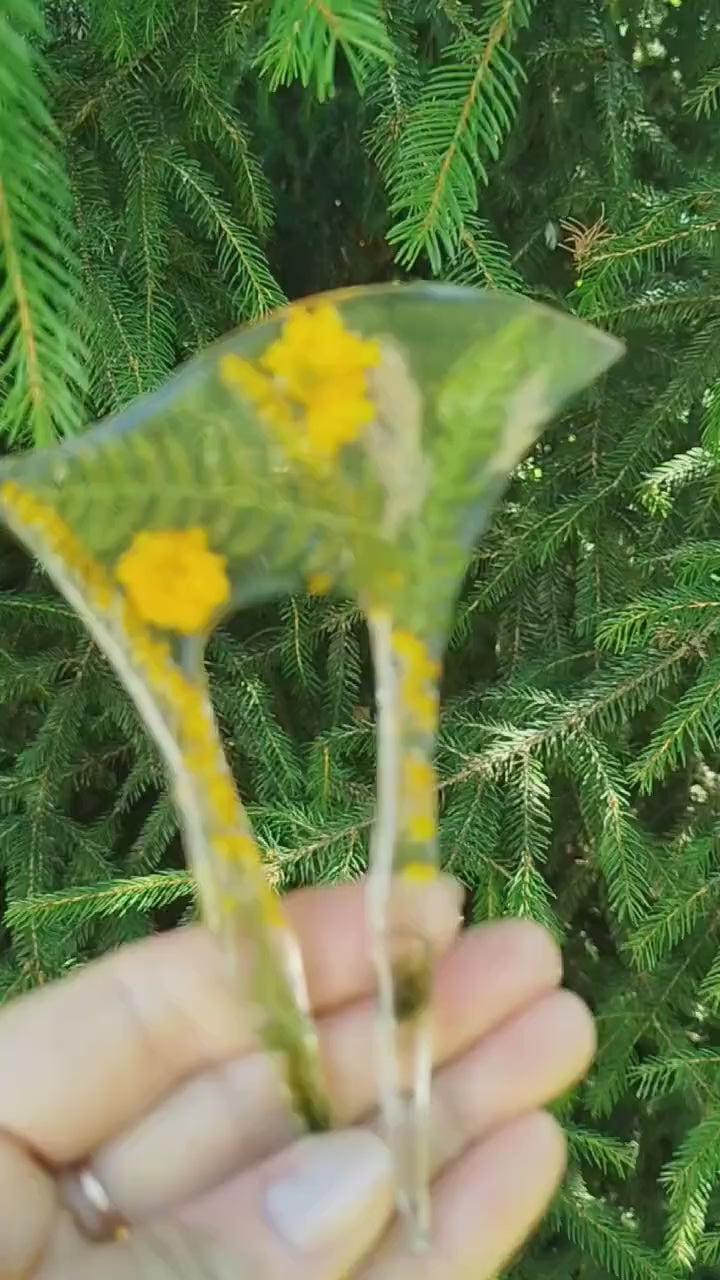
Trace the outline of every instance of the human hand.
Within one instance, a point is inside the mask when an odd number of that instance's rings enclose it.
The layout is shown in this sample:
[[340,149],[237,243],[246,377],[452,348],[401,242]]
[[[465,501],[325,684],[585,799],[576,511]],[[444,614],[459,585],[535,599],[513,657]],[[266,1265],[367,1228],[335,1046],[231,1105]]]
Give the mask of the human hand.
[[[459,921],[456,888],[444,880],[428,888],[429,916],[438,957],[434,1010],[435,1034],[433,1235],[429,1253],[408,1257],[394,1213],[390,1162],[375,1119],[372,982],[361,885],[302,891],[288,898],[288,910],[302,944],[329,1083],[339,1124],[353,1127],[327,1136],[299,1137],[286,1108],[278,1067],[256,1046],[250,1006],[239,1008],[214,943],[203,928],[184,929],[129,946],[62,981],[13,1003],[0,1014],[0,1280],[322,1280],[484,1280],[502,1268],[541,1216],[564,1170],[564,1144],[558,1125],[540,1109],[584,1073],[594,1050],[593,1024],[582,1002],[560,988],[561,956],[546,933],[528,922],[502,922],[456,937]],[[60,1205],[55,1169],[86,1161],[132,1227],[126,1239],[110,1244],[89,1244]]]

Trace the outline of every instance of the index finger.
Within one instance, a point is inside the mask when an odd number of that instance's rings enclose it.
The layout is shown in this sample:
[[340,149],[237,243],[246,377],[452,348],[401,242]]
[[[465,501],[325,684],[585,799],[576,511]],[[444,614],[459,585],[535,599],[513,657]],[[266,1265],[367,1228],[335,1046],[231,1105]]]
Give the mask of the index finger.
[[[255,1008],[229,983],[219,950],[205,929],[193,926],[130,945],[59,983],[20,999],[0,1014],[0,1126],[40,1151],[50,1163],[63,1164],[82,1159],[137,1119],[185,1079],[218,1063],[242,1056],[257,1043]],[[373,980],[365,917],[365,896],[361,884],[296,892],[287,898],[288,915],[304,954],[311,1001],[315,1011],[346,1003],[369,993]],[[459,924],[457,886],[445,878],[425,887],[422,916],[438,952],[450,944]],[[241,967],[249,987],[252,959],[249,953]]]

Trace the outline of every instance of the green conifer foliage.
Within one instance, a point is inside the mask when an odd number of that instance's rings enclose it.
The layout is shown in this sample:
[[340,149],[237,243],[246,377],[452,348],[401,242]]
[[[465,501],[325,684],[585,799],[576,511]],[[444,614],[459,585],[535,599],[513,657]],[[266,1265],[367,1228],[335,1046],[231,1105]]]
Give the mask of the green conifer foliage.
[[[570,1137],[571,1173],[542,1230],[511,1270],[516,1280],[708,1280],[720,1270],[720,176],[720,12],[714,0],[281,0],[6,0],[0,23],[0,420],[4,448],[47,443],[158,385],[179,361],[234,324],[261,315],[285,297],[342,284],[429,275],[531,293],[622,335],[627,359],[549,432],[519,469],[493,528],[478,547],[459,603],[447,666],[440,757],[444,864],[467,884],[473,921],[514,913],[545,921],[564,943],[567,980],[596,1010],[600,1052],[590,1079],[559,1107]],[[115,944],[187,917],[194,901],[162,772],[144,731],[81,626],[7,537],[0,543],[0,989],[5,999]],[[284,888],[360,875],[365,864],[374,775],[373,705],[366,636],[356,611],[344,601],[298,597],[235,619],[212,640],[210,672],[224,736],[273,875]]]

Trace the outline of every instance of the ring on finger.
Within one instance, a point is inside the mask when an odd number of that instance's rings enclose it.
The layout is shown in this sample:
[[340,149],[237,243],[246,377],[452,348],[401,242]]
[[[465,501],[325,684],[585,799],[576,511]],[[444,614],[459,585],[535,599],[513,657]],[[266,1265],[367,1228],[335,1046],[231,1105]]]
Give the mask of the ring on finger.
[[85,1238],[94,1243],[108,1243],[126,1238],[129,1232],[129,1223],[113,1203],[103,1184],[87,1163],[59,1170],[55,1175],[61,1202],[69,1214],[78,1230]]

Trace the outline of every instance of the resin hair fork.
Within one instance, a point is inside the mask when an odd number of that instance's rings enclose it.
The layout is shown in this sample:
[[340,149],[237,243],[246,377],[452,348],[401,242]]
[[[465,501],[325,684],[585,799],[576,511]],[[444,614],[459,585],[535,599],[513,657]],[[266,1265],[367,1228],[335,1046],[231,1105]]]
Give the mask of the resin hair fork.
[[[455,598],[471,551],[511,472],[550,415],[619,356],[620,344],[576,320],[514,296],[432,285],[360,288],[307,300],[214,345],[183,368],[165,387],[69,443],[4,462],[0,468],[0,512],[81,616],[125,684],[168,767],[204,918],[222,946],[233,975],[241,943],[253,946],[255,994],[265,1046],[283,1056],[290,1103],[307,1126],[320,1130],[332,1124],[298,946],[272,887],[222,749],[205,676],[204,648],[214,626],[236,609],[291,590],[336,591],[358,601],[368,621],[377,691],[377,808],[370,859],[369,914],[379,993],[378,1042],[379,1097],[395,1162],[399,1205],[418,1245],[429,1231],[431,1027],[431,956],[422,913],[423,887],[438,873],[435,750],[441,663]],[[403,933],[407,898],[412,898],[417,927]]]

